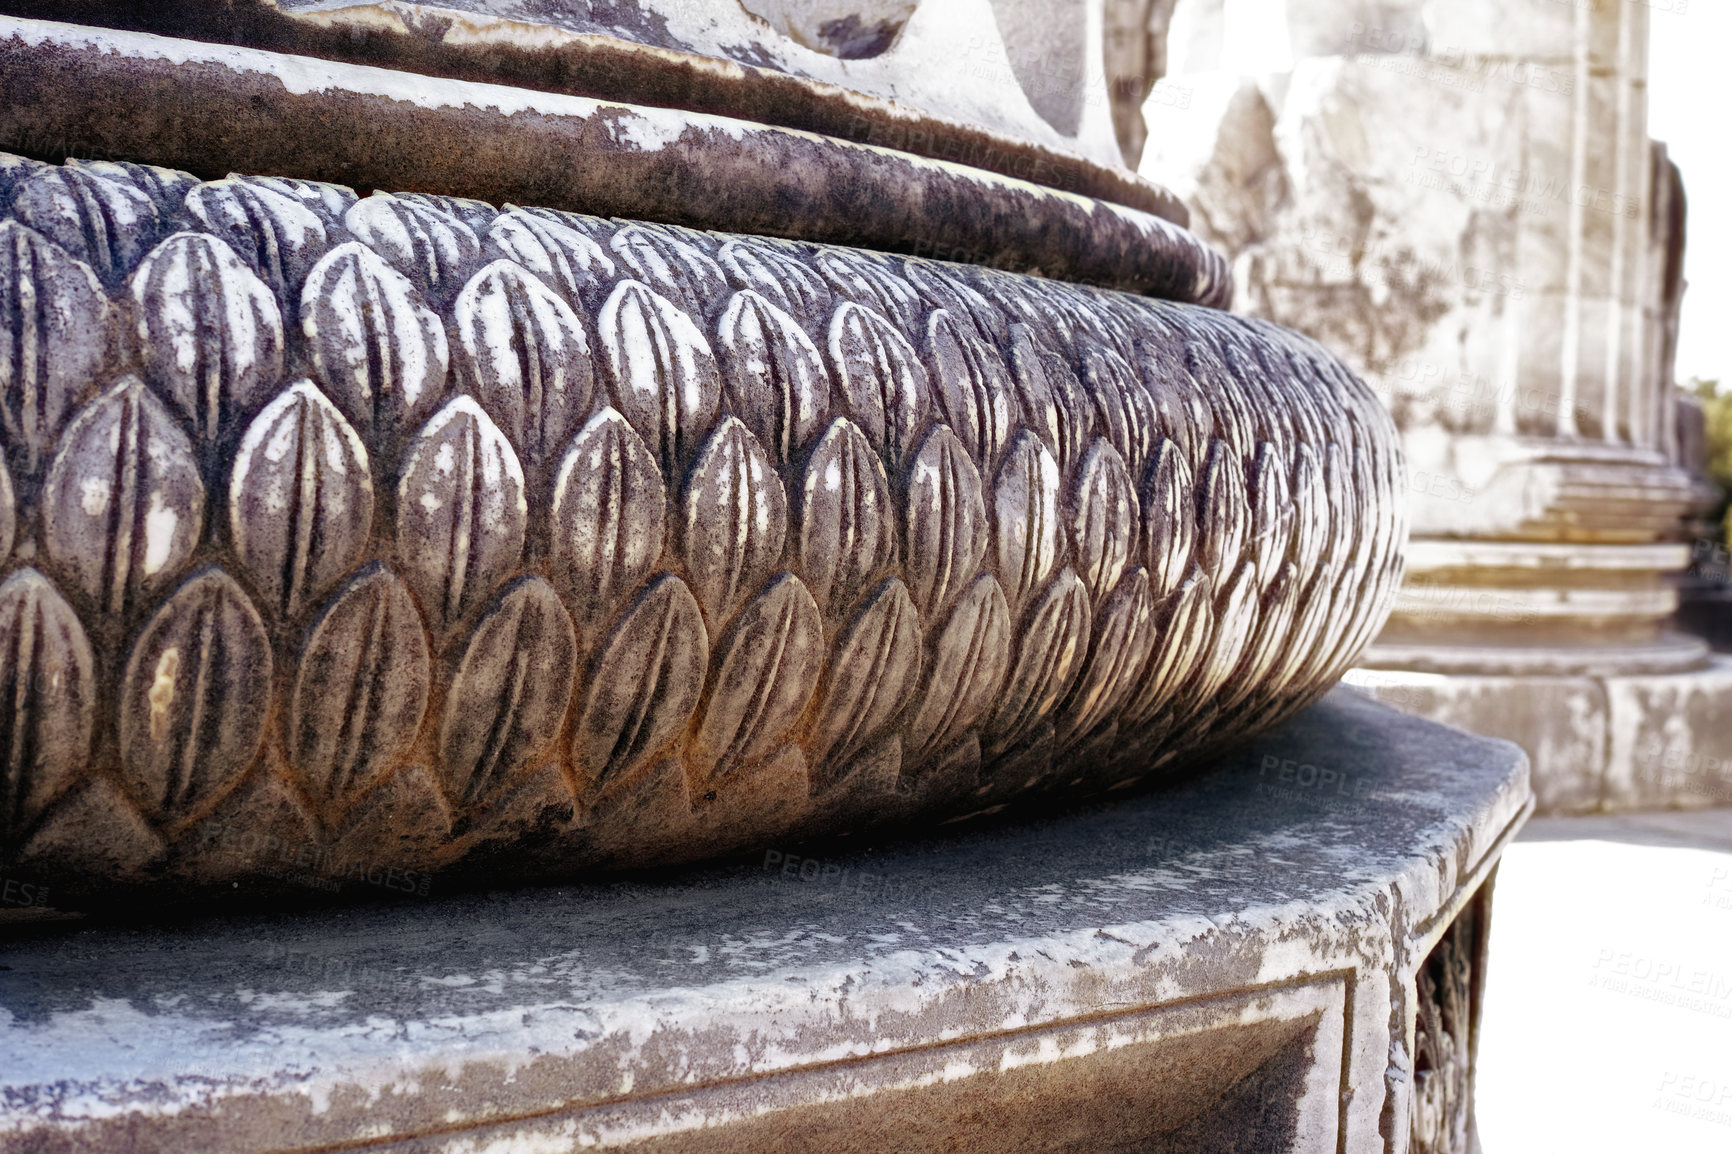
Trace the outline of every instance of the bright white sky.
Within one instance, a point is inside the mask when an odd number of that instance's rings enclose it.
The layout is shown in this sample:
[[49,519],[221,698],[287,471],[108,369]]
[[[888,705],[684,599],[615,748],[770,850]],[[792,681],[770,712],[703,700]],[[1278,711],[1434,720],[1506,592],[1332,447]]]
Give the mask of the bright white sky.
[[1651,0],[1649,82],[1650,103],[1649,136],[1666,143],[1672,158],[1681,169],[1689,203],[1685,273],[1689,285],[1684,298],[1676,372],[1680,382],[1696,377],[1721,380],[1723,388],[1732,388],[1732,149],[1728,149],[1728,99],[1725,91],[1727,54],[1732,47],[1732,0]]

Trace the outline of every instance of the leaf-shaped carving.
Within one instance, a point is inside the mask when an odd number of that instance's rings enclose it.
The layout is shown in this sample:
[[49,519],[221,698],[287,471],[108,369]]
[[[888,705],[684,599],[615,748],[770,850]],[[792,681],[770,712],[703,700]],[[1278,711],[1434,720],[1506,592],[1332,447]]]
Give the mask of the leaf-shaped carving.
[[1107,722],[1139,685],[1139,676],[1156,641],[1155,607],[1147,571],[1140,566],[1127,572],[1094,618],[1094,635],[1085,668],[1063,710],[1064,717],[1060,729],[1062,740],[1068,743]]
[[80,589],[106,612],[118,614],[153,595],[180,572],[193,553],[201,532],[205,493],[189,439],[163,405],[136,377],[128,377],[83,409],[69,427],[48,474],[42,495],[43,543],[48,557],[73,577]]
[[1291,631],[1298,605],[1299,588],[1297,567],[1290,561],[1276,561],[1276,575],[1267,582],[1255,630],[1248,640],[1242,657],[1229,680],[1223,687],[1219,707],[1224,715],[1254,695],[1261,696],[1267,691],[1269,673],[1279,658],[1281,649],[1291,638]]
[[737,237],[724,244],[718,254],[718,261],[735,288],[755,292],[798,320],[804,327],[815,330],[821,327],[831,302],[831,291],[819,275],[788,253],[768,245]]
[[611,614],[647,578],[662,552],[666,529],[666,494],[662,476],[646,446],[618,412],[608,406],[590,420],[571,441],[554,482],[551,510],[551,562],[556,581],[582,626],[594,625]]
[[183,232],[171,236],[144,258],[131,280],[141,353],[148,380],[193,428],[202,444],[214,443],[250,413],[282,376],[284,332],[275,294],[222,240],[206,234]]
[[1056,461],[1045,445],[1033,433],[1021,432],[1006,456],[994,489],[995,568],[1005,584],[1005,592],[1013,612],[1019,610],[1026,598],[1041,587],[1058,564],[1061,549],[1059,505],[1060,477]]
[[179,211],[189,191],[198,186],[198,178],[184,171],[127,161],[107,160],[85,160],[69,157],[66,162],[67,167],[81,169],[108,180],[130,185],[142,192],[156,205],[159,217],[165,219]]
[[642,225],[628,225],[614,234],[610,241],[610,248],[627,274],[678,305],[694,318],[704,317],[709,305],[727,291],[726,277],[720,265],[703,251],[665,231]]
[[111,285],[123,279],[155,237],[159,212],[151,198],[128,182],[108,179],[85,168],[71,166],[42,168],[17,188],[11,210],[13,217],[90,266]]
[[962,443],[947,427],[939,426],[927,437],[911,466],[907,487],[906,534],[906,566],[915,601],[926,621],[936,621],[959,591],[975,577],[987,547],[987,519],[979,474]]
[[413,743],[427,705],[432,671],[423,624],[405,585],[386,568],[375,563],[353,579],[324,611],[312,629],[302,656],[288,716],[286,737],[290,759],[326,805],[344,805],[379,781]]
[[459,284],[468,266],[480,257],[480,241],[473,230],[459,219],[430,206],[376,191],[371,197],[359,200],[345,212],[344,223],[348,230],[432,296],[442,298]]
[[1173,441],[1163,439],[1155,450],[1143,491],[1142,507],[1146,539],[1144,545],[1154,596],[1164,598],[1173,590],[1192,565],[1196,534],[1196,493],[1193,488],[1191,474],[1183,452]]
[[1215,626],[1209,654],[1199,669],[1194,682],[1184,690],[1189,708],[1197,710],[1219,705],[1217,696],[1237,669],[1257,628],[1259,617],[1259,583],[1254,562],[1247,559],[1240,564],[1231,581],[1217,588]]
[[152,617],[133,647],[127,663],[119,706],[119,736],[122,765],[133,789],[160,820],[182,817],[221,797],[236,784],[260,747],[270,709],[273,664],[270,643],[258,614],[236,583],[219,569],[208,568],[192,575]]
[[74,612],[46,578],[34,569],[24,568],[0,583],[0,692],[10,707],[0,715],[0,843],[21,837],[51,801],[77,781],[87,769],[97,701],[93,651]]
[[1141,510],[1130,475],[1119,453],[1104,439],[1097,438],[1084,461],[1068,503],[1067,514],[1073,561],[1097,603],[1114,589],[1136,550],[1141,523]]
[[467,646],[447,696],[439,739],[439,761],[445,789],[464,806],[482,805],[496,797],[518,771],[546,749],[558,735],[568,709],[576,671],[577,649],[571,621],[554,590],[540,577],[527,576],[511,585],[481,619]]
[[820,441],[807,466],[800,496],[798,554],[800,567],[819,606],[827,612],[845,612],[894,559],[896,527],[888,480],[881,461],[860,429],[845,418],[838,418]]
[[882,583],[837,643],[815,729],[815,752],[833,763],[840,763],[872,743],[897,721],[920,677],[923,639],[919,616],[903,582],[893,576]]
[[819,351],[795,319],[753,291],[743,290],[733,293],[717,327],[717,348],[731,411],[743,420],[780,465],[788,463],[815,438],[828,416],[831,383]]
[[885,317],[851,301],[839,304],[829,324],[827,344],[842,405],[893,469],[899,467],[911,449],[927,413],[929,386],[927,373],[911,343]]
[[229,487],[230,534],[236,553],[258,589],[269,597],[273,608],[290,620],[356,563],[369,542],[374,498],[367,454],[357,434],[331,402],[310,381],[302,379],[261,410],[241,439]]
[[17,187],[36,173],[42,171],[48,167],[44,162],[0,151],[0,210],[9,205],[13,193]]
[[818,609],[804,585],[793,574],[783,574],[744,608],[721,645],[717,670],[693,748],[697,771],[717,778],[741,764],[763,756],[777,745],[802,714],[818,682],[824,660],[824,632]]
[[1268,442],[1259,442],[1253,464],[1250,489],[1250,537],[1248,543],[1249,555],[1266,581],[1272,580],[1286,560],[1293,533],[1295,508],[1289,500],[1285,470],[1278,458],[1276,447]]
[[709,343],[693,321],[672,302],[636,281],[621,281],[603,305],[598,320],[598,334],[609,372],[614,405],[652,448],[666,473],[677,476],[714,420],[720,406],[720,378]]
[[1091,624],[1089,591],[1073,570],[1066,566],[1056,576],[1033,607],[1017,639],[1019,653],[988,728],[993,735],[995,748],[1007,748],[1049,716],[1073,685],[1088,654]]
[[106,353],[110,312],[102,286],[90,268],[39,234],[10,220],[0,222],[0,434],[24,476],[37,477],[70,414],[99,374]]
[[1005,677],[1009,661],[1011,619],[999,582],[990,574],[982,574],[965,590],[932,648],[931,668],[923,678],[926,694],[911,724],[912,745],[917,757],[942,750],[987,713]]
[[209,231],[222,238],[232,249],[248,260],[274,290],[281,305],[292,306],[300,297],[299,289],[308,269],[326,247],[326,230],[319,216],[296,200],[267,188],[232,178],[199,185],[186,196],[186,212]]
[[998,353],[971,331],[960,328],[947,311],[937,309],[928,320],[927,349],[938,407],[975,461],[984,469],[995,465],[1009,435],[1012,421],[1011,405],[1014,394],[1008,371]]
[[230,174],[230,178],[258,186],[285,196],[316,213],[327,226],[342,224],[346,211],[359,200],[356,193],[349,187],[332,183],[291,178]]
[[473,399],[465,395],[453,399],[429,421],[409,446],[400,481],[397,505],[397,549],[407,580],[428,613],[441,625],[453,623],[515,570],[522,550],[527,521],[524,474],[508,441]]
[[1043,441],[1059,462],[1061,473],[1068,475],[1080,452],[1071,454],[1072,447],[1066,443],[1058,405],[1036,338],[1029,326],[1019,323],[1010,326],[1010,354],[1008,360],[1015,389],[1016,405],[1024,425]]
[[625,615],[597,661],[573,742],[573,757],[596,789],[627,776],[685,730],[699,701],[709,660],[709,642],[701,611],[686,584],[667,573],[655,581]]
[[615,265],[608,253],[590,236],[565,223],[511,208],[495,219],[488,229],[487,237],[496,249],[512,260],[533,272],[564,295],[568,302],[597,302],[598,297],[614,279]]
[[902,263],[902,275],[918,294],[936,309],[944,309],[954,317],[970,325],[982,339],[991,343],[1002,343],[1008,336],[1006,319],[1002,310],[972,286],[947,274],[940,264],[918,259],[905,259]]
[[1311,445],[1302,442],[1297,446],[1293,474],[1292,498],[1294,503],[1292,555],[1299,567],[1302,578],[1308,581],[1324,560],[1325,544],[1330,534],[1330,512],[1322,469]]
[[1193,567],[1186,578],[1162,605],[1155,650],[1143,674],[1135,697],[1123,713],[1127,725],[1139,726],[1154,721],[1184,685],[1192,682],[1209,654],[1215,624],[1212,582],[1200,568]]
[[16,492],[12,479],[11,470],[7,465],[4,452],[0,450],[0,563],[10,558],[15,539],[17,520]]
[[1090,348],[1084,359],[1084,379],[1095,409],[1097,434],[1107,439],[1119,452],[1132,476],[1139,475],[1147,462],[1157,430],[1158,414],[1152,401],[1144,391],[1131,366],[1108,348]]
[[593,384],[589,342],[579,319],[567,303],[522,267],[500,259],[481,269],[459,293],[453,306],[456,333],[453,352],[461,386],[474,395],[498,420],[531,468],[549,459],[564,443],[573,425],[588,411]]
[[301,302],[302,325],[315,374],[345,415],[375,447],[425,418],[442,397],[450,358],[444,325],[424,303],[411,282],[366,246],[351,241],[330,251],[309,272]]
[[1196,550],[1199,563],[1222,584],[1236,570],[1243,551],[1250,515],[1240,458],[1225,441],[1217,439],[1211,443],[1201,479],[1196,492],[1197,517]]
[[867,254],[844,249],[826,248],[819,252],[814,261],[819,271],[840,298],[865,303],[876,312],[891,319],[906,332],[912,332],[922,310],[921,298],[911,285]]
[[726,417],[705,445],[688,478],[683,500],[682,547],[693,589],[712,622],[721,622],[771,574],[782,553],[787,524],[787,504],[780,479],[755,437],[737,418]]
[[498,215],[498,211],[490,204],[482,200],[458,196],[417,192],[395,193],[398,200],[435,211],[465,224],[479,235],[484,233]]

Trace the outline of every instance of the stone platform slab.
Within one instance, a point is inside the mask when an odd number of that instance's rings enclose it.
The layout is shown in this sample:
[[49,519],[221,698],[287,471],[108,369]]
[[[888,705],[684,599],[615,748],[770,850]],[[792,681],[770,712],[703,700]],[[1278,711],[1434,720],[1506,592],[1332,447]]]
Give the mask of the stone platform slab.
[[[598,1144],[645,1150],[1398,1150],[1452,1148],[1470,1125],[1472,1030],[1482,978],[1486,880],[1530,806],[1525,757],[1511,744],[1463,734],[1341,691],[1187,785],[1043,817],[871,848],[791,846],[701,870],[542,889],[441,894],[389,904],[158,923],[0,922],[0,1151],[571,1150]],[[1478,912],[1474,943],[1459,948],[1462,997],[1441,1000],[1428,977],[1463,908]]]
[[1704,668],[1686,672],[1612,676],[1456,674],[1363,668],[1350,671],[1345,680],[1385,703],[1463,729],[1516,742],[1530,754],[1536,807],[1540,813],[1571,814],[1732,806],[1732,656],[1715,654]]

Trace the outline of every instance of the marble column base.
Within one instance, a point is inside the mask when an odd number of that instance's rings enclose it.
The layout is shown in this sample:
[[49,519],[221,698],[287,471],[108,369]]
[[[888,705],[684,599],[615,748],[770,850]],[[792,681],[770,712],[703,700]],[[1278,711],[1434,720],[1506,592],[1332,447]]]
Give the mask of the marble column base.
[[1579,813],[1732,806],[1732,656],[1715,655],[1704,668],[1684,672],[1623,675],[1448,674],[1394,669],[1354,669],[1345,679],[1388,704],[1463,729],[1516,742],[1530,754],[1537,811],[1544,813]]
[[14,919],[0,938],[0,1150],[571,1150],[598,1144],[641,1150],[1466,1150],[1472,1145],[1472,1074],[1492,871],[1531,806],[1525,757],[1511,744],[1463,734],[1340,690],[1186,785],[1023,823],[955,827],[948,838],[867,847],[787,845],[723,866],[587,886],[441,894],[389,904],[153,925]]

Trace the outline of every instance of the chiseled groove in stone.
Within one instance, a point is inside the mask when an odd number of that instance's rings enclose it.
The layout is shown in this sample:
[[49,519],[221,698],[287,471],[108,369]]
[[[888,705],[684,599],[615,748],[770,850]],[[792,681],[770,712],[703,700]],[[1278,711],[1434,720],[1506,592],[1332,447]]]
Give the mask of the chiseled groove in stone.
[[[1302,337],[1207,310],[937,262],[418,194],[366,198],[311,181],[216,181],[115,163],[77,170],[0,162],[15,213],[0,220],[0,447],[21,480],[0,485],[0,687],[14,685],[10,752],[0,759],[0,862],[42,846],[30,866],[90,894],[114,873],[181,886],[267,884],[271,859],[207,861],[199,823],[275,837],[292,826],[324,848],[423,871],[481,851],[499,879],[694,857],[754,840],[957,812],[973,798],[1168,773],[1313,701],[1377,630],[1399,579],[1402,534],[1393,428],[1368,391]],[[103,182],[149,192],[148,237],[108,237],[105,259],[137,248],[136,270],[104,274],[18,222],[15,209],[133,202]],[[101,324],[128,295],[137,339],[89,343],[57,315]],[[284,220],[320,223],[323,251],[285,246]],[[58,706],[35,690],[47,670],[66,688]],[[114,817],[88,829],[94,798]]]

